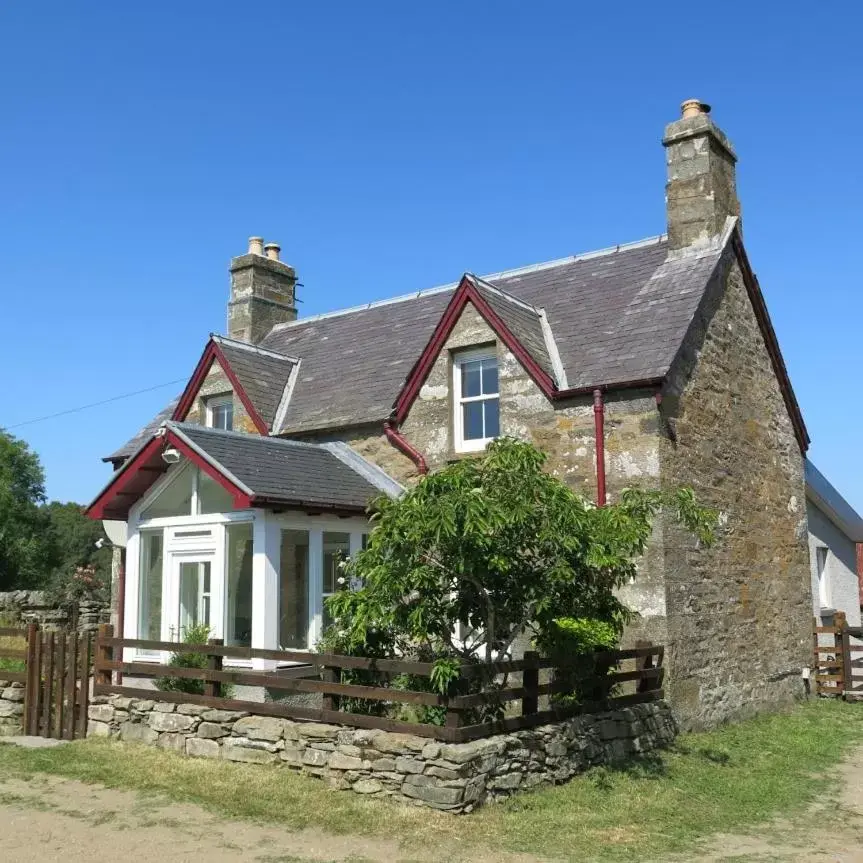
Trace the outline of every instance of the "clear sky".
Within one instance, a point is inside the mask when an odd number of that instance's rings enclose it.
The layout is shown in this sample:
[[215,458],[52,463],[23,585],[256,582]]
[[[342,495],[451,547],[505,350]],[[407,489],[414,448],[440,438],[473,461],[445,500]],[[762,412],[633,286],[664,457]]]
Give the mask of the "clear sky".
[[592,3],[508,2],[296,2],[0,3],[2,130],[0,137],[0,377],[3,394],[0,423],[28,441],[44,460],[50,497],[87,502],[110,476],[100,459],[137,430],[182,384],[49,421],[13,427],[29,419],[190,376],[209,331],[224,332],[229,258],[243,252],[252,233],[278,242],[303,283],[301,316],[454,281],[467,269],[483,274],[658,234],[665,230],[662,131],[688,96],[704,99],[737,148],[745,235],[813,441],[811,457],[832,482],[863,512],[863,465],[860,455],[863,277],[861,270],[863,151],[863,5],[857,2]]

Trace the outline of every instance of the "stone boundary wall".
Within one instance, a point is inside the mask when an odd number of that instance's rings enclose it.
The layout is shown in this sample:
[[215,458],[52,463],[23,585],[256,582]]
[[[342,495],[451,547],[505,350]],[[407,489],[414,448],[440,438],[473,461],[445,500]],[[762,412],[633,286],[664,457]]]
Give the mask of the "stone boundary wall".
[[95,698],[89,709],[88,736],[141,742],[192,756],[266,765],[280,765],[324,779],[334,788],[455,812],[469,812],[480,803],[540,785],[565,782],[591,766],[609,764],[671,744],[678,729],[666,702],[642,704],[461,744],[445,744],[415,736],[310,722],[305,723],[191,705],[110,696]]
[[23,725],[24,699],[25,691],[23,683],[0,680],[0,737],[5,736],[19,735],[23,733]]
[[50,601],[45,591],[31,590],[19,590],[0,593],[0,618],[12,625],[35,623],[48,630],[70,630],[75,629],[80,632],[95,631],[100,623],[109,623],[110,608],[108,603],[81,601],[75,609],[58,606]]

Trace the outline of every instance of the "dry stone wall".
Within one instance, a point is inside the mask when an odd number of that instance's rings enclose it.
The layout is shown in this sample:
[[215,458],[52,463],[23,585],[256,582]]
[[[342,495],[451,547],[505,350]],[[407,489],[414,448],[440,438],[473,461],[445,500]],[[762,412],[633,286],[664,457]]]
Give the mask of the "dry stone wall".
[[323,779],[336,789],[454,812],[468,812],[481,803],[544,784],[563,783],[591,766],[612,763],[671,744],[678,730],[668,706],[662,702],[637,705],[595,715],[587,715],[532,729],[460,744],[444,744],[416,736],[309,722],[305,723],[190,705],[111,696],[96,698],[89,708],[88,737],[112,737],[156,746],[190,756],[285,767]]
[[23,683],[0,680],[0,737],[18,735],[23,734],[23,720],[25,691]]
[[95,631],[100,623],[108,622],[110,611],[108,602],[83,601],[73,608],[58,605],[52,602],[45,591],[20,590],[0,593],[0,619],[12,625],[35,623],[46,629],[75,630],[82,632]]

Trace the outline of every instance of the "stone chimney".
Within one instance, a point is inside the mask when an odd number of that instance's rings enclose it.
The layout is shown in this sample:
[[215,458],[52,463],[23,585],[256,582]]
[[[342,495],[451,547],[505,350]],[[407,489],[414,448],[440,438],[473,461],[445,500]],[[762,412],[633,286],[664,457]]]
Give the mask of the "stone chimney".
[[736,155],[730,141],[710,117],[710,106],[696,99],[691,99],[682,103],[682,118],[666,126],[663,143],[666,149],[667,175],[666,195],[669,248],[679,249],[706,242],[722,232],[727,216],[740,216],[740,206],[736,190]]
[[280,260],[280,245],[271,242],[265,246],[262,237],[250,237],[248,253],[232,259],[230,267],[231,279],[231,294],[228,306],[227,333],[230,338],[257,344],[266,336],[274,325],[295,320],[297,316],[295,301],[296,274],[294,269]]

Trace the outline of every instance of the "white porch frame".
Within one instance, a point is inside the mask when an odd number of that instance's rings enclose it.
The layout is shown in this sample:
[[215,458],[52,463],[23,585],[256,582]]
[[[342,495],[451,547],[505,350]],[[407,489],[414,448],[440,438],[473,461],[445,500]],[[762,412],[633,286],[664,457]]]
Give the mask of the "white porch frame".
[[[253,527],[252,590],[252,648],[279,649],[280,609],[280,575],[281,531],[287,529],[307,531],[309,541],[308,606],[308,647],[312,650],[322,634],[323,594],[323,536],[325,532],[349,533],[351,555],[361,548],[362,536],[371,530],[364,516],[343,518],[327,515],[311,515],[301,512],[274,512],[259,508],[223,513],[142,519],[141,515],[182,470],[184,464],[171,468],[130,510],[128,524],[124,637],[138,638],[141,561],[141,531],[163,528],[161,633],[160,640],[169,641],[175,636],[179,617],[179,585],[176,560],[206,557],[212,561],[211,582],[212,623],[213,637],[224,638],[226,625],[227,543],[227,525],[251,522]],[[128,647],[124,653],[124,661],[168,662],[168,652],[155,654]],[[254,658],[251,662],[240,660],[225,660],[230,664],[270,670],[276,662]],[[188,531],[210,530],[209,536],[184,536]]]

